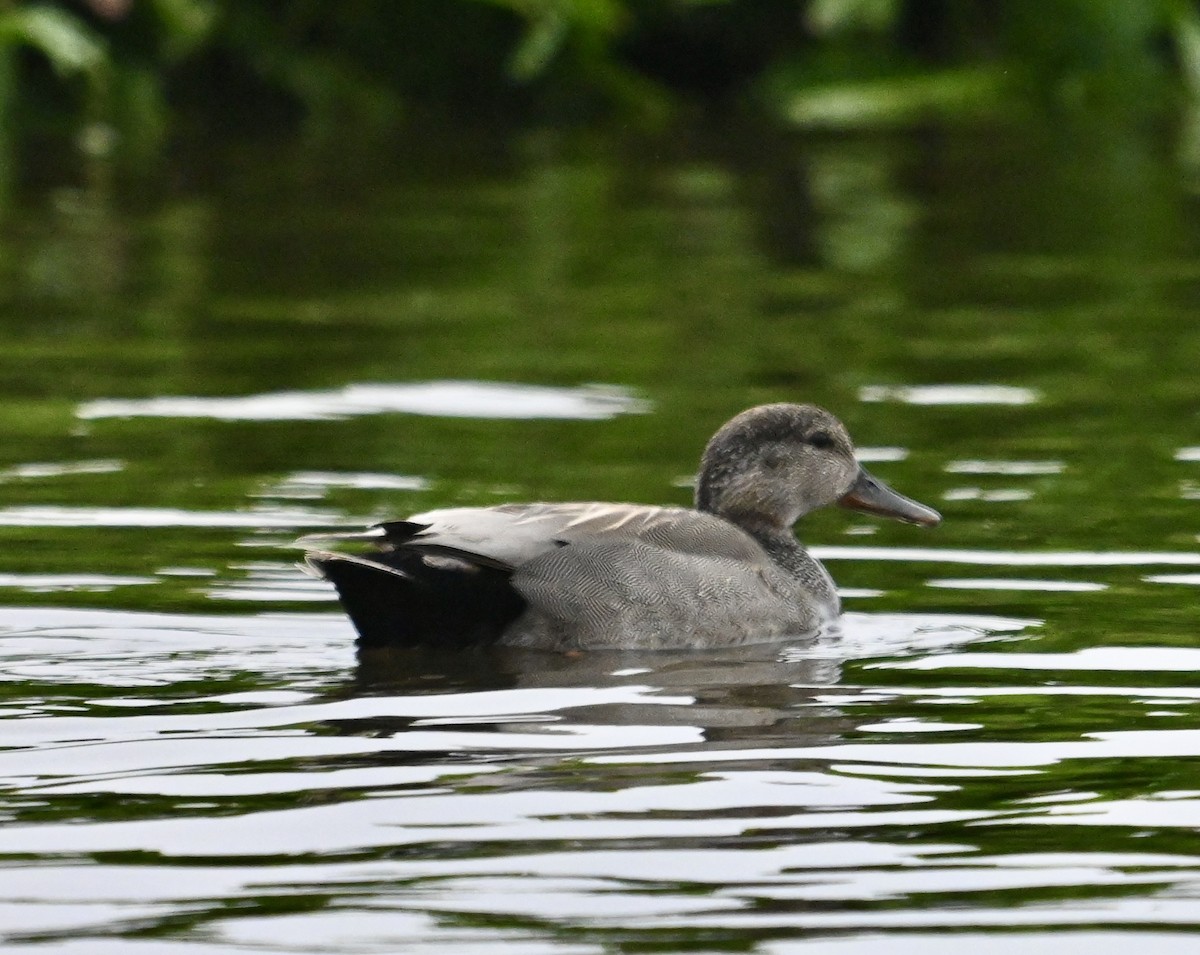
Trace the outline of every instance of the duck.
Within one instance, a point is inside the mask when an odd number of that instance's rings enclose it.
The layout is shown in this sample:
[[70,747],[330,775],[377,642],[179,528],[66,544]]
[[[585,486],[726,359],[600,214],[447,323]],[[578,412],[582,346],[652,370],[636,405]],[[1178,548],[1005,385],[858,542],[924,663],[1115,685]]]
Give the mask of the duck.
[[304,539],[306,570],[330,582],[357,632],[359,647],[458,649],[492,644],[549,651],[709,649],[773,642],[814,634],[838,617],[842,607],[831,575],[795,536],[794,525],[811,511],[834,505],[930,528],[941,521],[939,512],[901,494],[868,472],[857,460],[847,428],[830,412],[811,404],[775,403],[748,408],[722,425],[703,449],[692,507],[600,502],[508,503],[483,507],[448,507],[378,524],[364,532]]

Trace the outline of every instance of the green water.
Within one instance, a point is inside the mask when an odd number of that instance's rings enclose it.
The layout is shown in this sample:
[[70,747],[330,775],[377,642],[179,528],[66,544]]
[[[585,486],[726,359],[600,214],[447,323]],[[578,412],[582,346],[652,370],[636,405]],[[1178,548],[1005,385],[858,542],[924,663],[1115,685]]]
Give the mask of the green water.
[[[316,152],[287,143],[191,146],[143,182],[92,169],[72,182],[49,173],[22,186],[0,215],[0,820],[0,932],[13,952],[830,952],[981,950],[1191,951],[1200,922],[1200,752],[1196,588],[1199,583],[1200,206],[1172,133],[1014,126],[792,139],[744,125],[653,138],[412,136],[385,147]],[[296,535],[449,504],[585,499],[686,503],[697,455],[714,428],[738,409],[773,400],[817,401],[843,417],[874,472],[946,517],[933,532],[821,512],[800,527],[846,594],[842,632],[810,644],[723,653],[560,657],[514,654],[384,663],[355,660],[352,631],[323,586],[294,570]]]

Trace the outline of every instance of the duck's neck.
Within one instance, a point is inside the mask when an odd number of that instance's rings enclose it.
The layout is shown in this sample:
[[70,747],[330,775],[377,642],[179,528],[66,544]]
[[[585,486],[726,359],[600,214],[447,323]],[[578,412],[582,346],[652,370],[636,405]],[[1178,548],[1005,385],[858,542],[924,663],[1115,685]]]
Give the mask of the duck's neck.
[[833,580],[820,562],[814,558],[797,538],[790,527],[783,527],[760,521],[734,520],[736,524],[752,536],[763,548],[772,561],[820,602],[829,608],[834,615],[839,611],[840,603]]
[[761,545],[773,561],[794,577],[803,575],[816,562],[790,529],[758,523],[735,521]]

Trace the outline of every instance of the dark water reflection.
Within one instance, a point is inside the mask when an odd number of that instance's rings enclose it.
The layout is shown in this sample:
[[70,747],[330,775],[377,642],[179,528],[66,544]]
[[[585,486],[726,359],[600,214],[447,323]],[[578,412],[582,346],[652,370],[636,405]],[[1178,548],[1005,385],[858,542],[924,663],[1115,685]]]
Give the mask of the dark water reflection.
[[[112,177],[24,192],[0,214],[0,415],[6,438],[0,455],[0,931],[10,952],[732,952],[850,955],[881,951],[1192,951],[1200,921],[1200,742],[1197,632],[1200,290],[1196,202],[1165,138],[1080,129],[991,128],[796,141],[744,127],[642,140],[535,135],[517,143],[420,137],[393,147],[329,156],[278,145],[183,153],[169,178],[127,189]],[[802,528],[840,584],[849,612],[837,631],[787,646],[688,654],[354,655],[351,628],[286,546],[299,533],[443,505],[543,498],[684,502],[698,453],[715,424],[752,402],[817,400],[846,419],[873,471],[947,515],[933,534],[835,513],[814,515]]]

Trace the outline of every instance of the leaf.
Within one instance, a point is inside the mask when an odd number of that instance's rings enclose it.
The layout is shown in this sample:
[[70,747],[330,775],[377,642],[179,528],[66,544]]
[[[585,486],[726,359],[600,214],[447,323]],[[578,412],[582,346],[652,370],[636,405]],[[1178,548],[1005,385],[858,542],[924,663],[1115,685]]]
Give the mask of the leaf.
[[615,0],[483,0],[483,2],[511,11],[527,21],[529,27],[511,56],[508,69],[511,76],[522,81],[530,80],[544,71],[559,53],[570,35],[609,39],[618,32],[627,15],[626,9]]
[[1194,94],[1200,93],[1200,18],[1193,7],[1187,4],[1179,4],[1174,17],[1174,36],[1184,81],[1188,84]]
[[27,45],[42,52],[61,75],[97,72],[107,64],[107,52],[103,41],[76,17],[55,8],[38,5],[13,9],[0,17],[0,40],[13,44]]
[[217,7],[209,0],[153,0],[153,5],[166,30],[166,39],[172,55],[178,57],[194,50],[211,34],[217,21]]
[[861,29],[877,33],[883,32],[894,27],[899,16],[898,4],[893,0],[813,0],[807,12],[807,21],[817,35],[829,35]]
[[563,19],[552,12],[548,12],[532,24],[511,58],[509,70],[514,77],[523,80],[528,80],[542,72],[555,56],[566,37],[568,24]]

